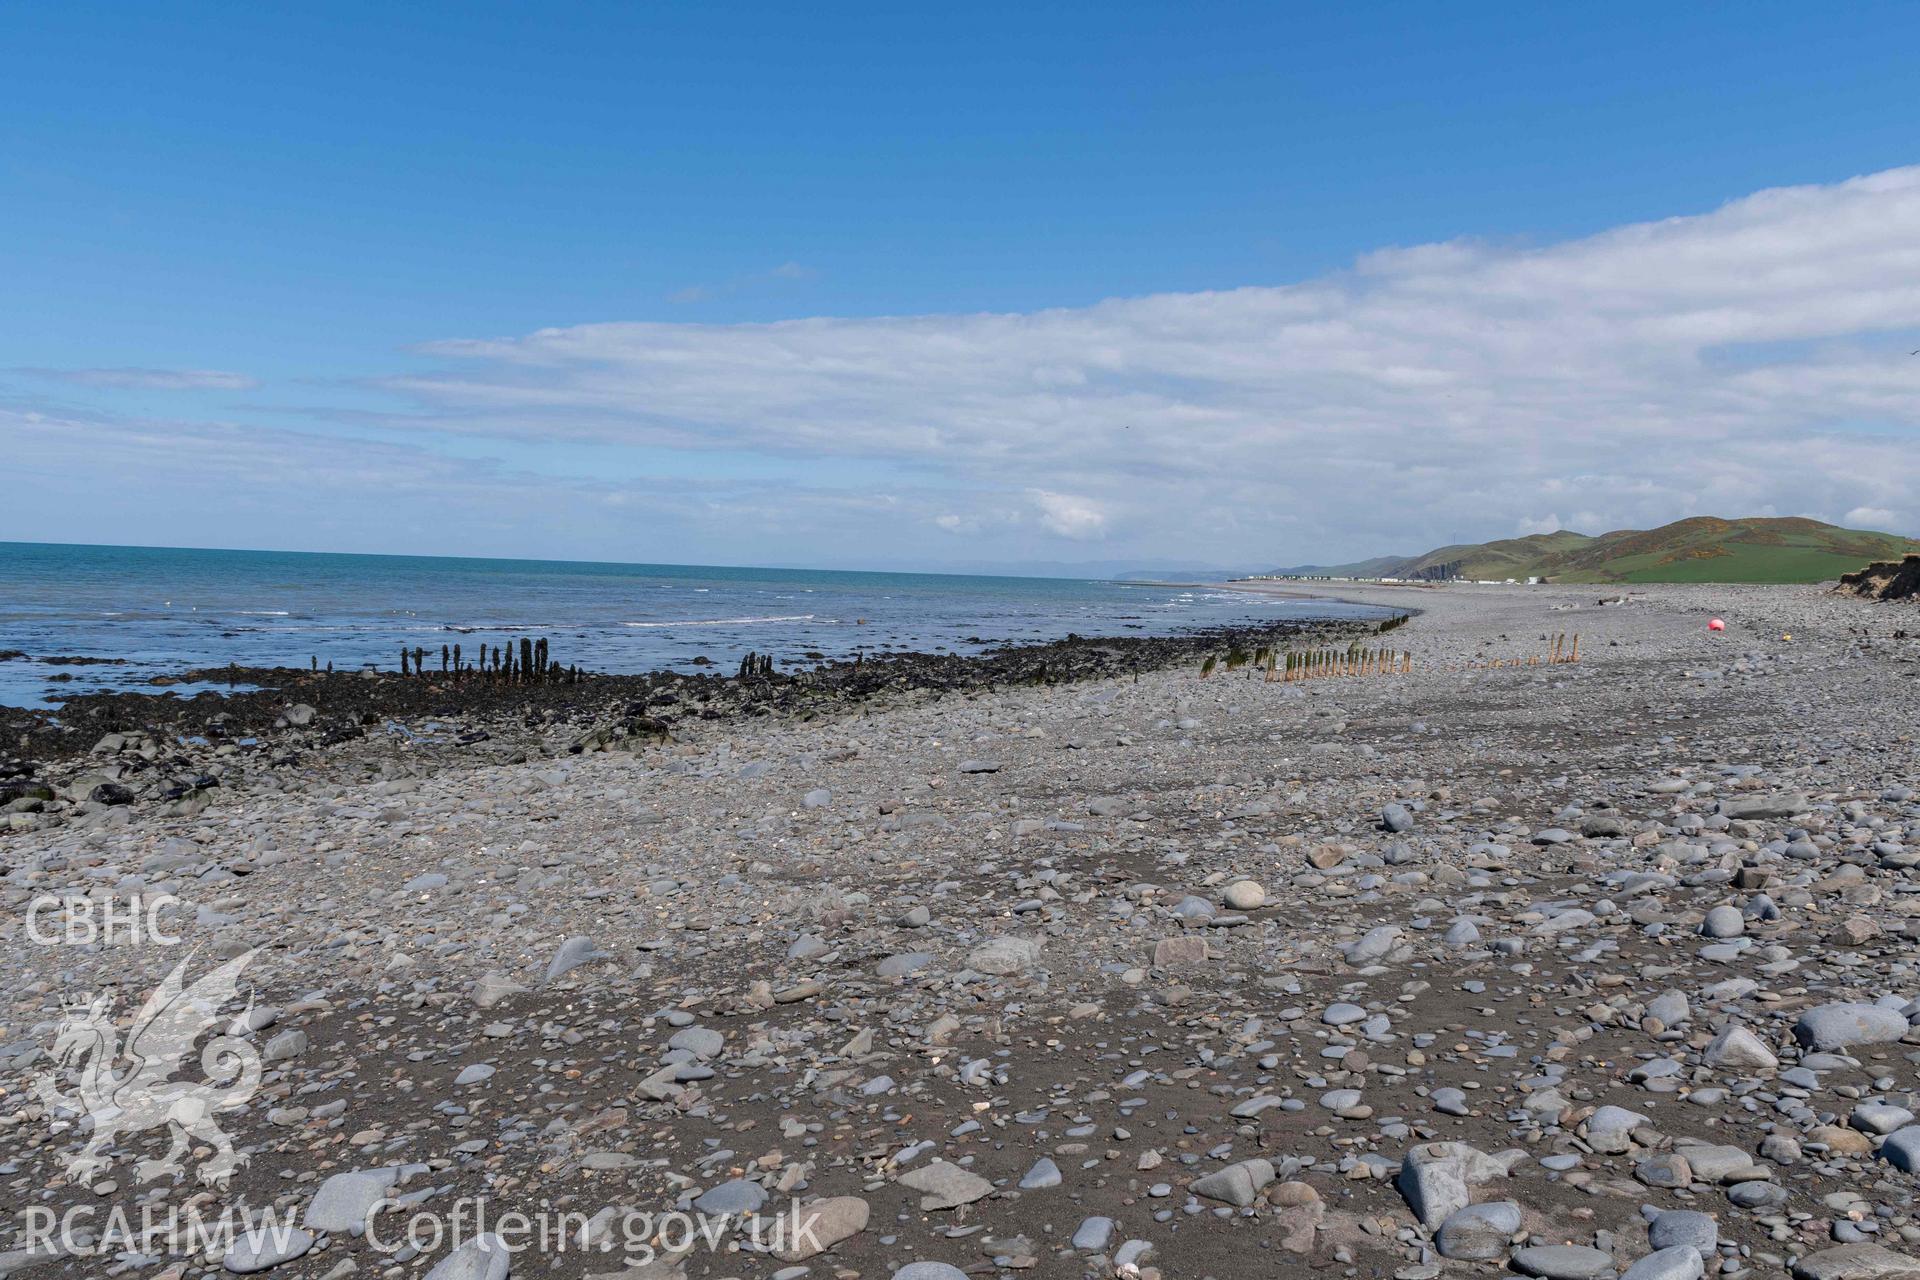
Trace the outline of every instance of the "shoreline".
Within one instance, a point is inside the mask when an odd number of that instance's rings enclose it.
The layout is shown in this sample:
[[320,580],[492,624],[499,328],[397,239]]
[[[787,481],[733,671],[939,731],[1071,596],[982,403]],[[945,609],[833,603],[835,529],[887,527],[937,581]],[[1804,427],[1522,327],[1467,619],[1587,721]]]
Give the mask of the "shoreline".
[[[544,562],[514,568],[495,562],[396,557],[383,568],[351,557],[317,556],[298,562],[280,554],[161,549],[126,565],[95,549],[54,546],[0,568],[0,703],[51,706],[64,691],[139,691],[147,680],[194,668],[333,666],[338,670],[393,667],[401,651],[464,647],[469,666],[478,647],[549,637],[556,661],[600,672],[732,670],[748,651],[774,655],[784,667],[896,652],[959,653],[1086,635],[1157,635],[1206,626],[1256,624],[1274,615],[1342,608],[1104,579],[1044,579]],[[116,661],[90,669],[42,665],[56,655],[93,655]],[[6,661],[23,649],[31,661]]]
[[1207,627],[1173,635],[1082,637],[961,654],[896,652],[794,670],[735,675],[661,670],[632,675],[589,673],[530,684],[470,671],[462,675],[237,667],[190,670],[168,679],[195,686],[228,685],[232,692],[201,691],[187,698],[156,692],[103,691],[75,695],[55,709],[0,707],[0,807],[30,795],[42,804],[0,815],[0,831],[32,829],[42,817],[118,820],[156,805],[171,816],[189,816],[224,796],[248,770],[299,765],[304,758],[332,752],[368,758],[399,754],[487,762],[514,761],[670,740],[691,725],[728,724],[768,717],[804,720],[872,713],[904,699],[970,697],[1011,686],[1078,682],[1155,671],[1239,647],[1318,643],[1372,632],[1376,622],[1330,617],[1235,627]]
[[[1340,594],[1335,591],[1302,591],[1254,582],[1233,581],[1224,583],[1202,584],[1210,588],[1239,591],[1251,594],[1290,599],[1316,599],[1351,605],[1393,607],[1401,607],[1397,599],[1390,605],[1376,599],[1356,598],[1354,594]],[[1351,583],[1337,585],[1343,590],[1363,595],[1371,591],[1393,597],[1403,590],[1419,593],[1427,593],[1446,589],[1439,587],[1421,587],[1409,585],[1404,588]],[[1406,605],[1406,611],[1414,616],[1424,611],[1424,607]]]

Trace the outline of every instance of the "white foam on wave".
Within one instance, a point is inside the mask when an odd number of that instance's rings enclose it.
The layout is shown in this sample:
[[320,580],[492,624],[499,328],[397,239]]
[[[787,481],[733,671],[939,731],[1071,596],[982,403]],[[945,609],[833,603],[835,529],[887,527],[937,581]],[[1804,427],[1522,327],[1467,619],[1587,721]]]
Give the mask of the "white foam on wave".
[[629,621],[622,623],[625,627],[647,629],[661,629],[685,626],[705,626],[766,624],[788,622],[814,621],[816,614],[798,615],[757,616],[705,619],[689,619],[666,621]]
[[[427,629],[465,633],[488,631],[513,632],[552,630],[594,625],[586,622],[560,622],[534,621],[494,622],[490,621],[474,623],[447,623],[433,624]],[[366,625],[367,629],[377,630],[389,628],[390,624],[376,622]]]

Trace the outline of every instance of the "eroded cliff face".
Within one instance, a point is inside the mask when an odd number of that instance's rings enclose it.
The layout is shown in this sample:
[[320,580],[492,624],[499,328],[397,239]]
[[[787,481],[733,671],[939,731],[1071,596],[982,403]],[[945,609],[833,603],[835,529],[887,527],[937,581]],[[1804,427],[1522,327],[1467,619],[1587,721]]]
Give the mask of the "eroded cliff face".
[[1911,554],[1898,561],[1876,562],[1859,571],[1841,576],[1837,590],[1880,600],[1910,599],[1920,594],[1920,555]]

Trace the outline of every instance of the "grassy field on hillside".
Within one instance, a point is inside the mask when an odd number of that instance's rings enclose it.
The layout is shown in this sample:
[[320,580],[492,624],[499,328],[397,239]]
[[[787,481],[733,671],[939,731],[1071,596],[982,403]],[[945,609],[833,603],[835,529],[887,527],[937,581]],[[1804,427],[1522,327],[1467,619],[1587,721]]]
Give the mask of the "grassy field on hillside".
[[1631,560],[1612,562],[1616,581],[1654,583],[1666,582],[1809,583],[1837,579],[1839,575],[1862,567],[1859,558],[1813,547],[1760,547],[1735,544],[1727,555],[1662,563],[1636,564]]
[[1808,583],[1831,580],[1876,561],[1898,559],[1910,551],[1920,551],[1920,542],[1897,534],[1847,529],[1801,517],[1754,517],[1731,520],[1698,515],[1649,530],[1615,530],[1594,537],[1565,530],[1477,544],[1455,544],[1405,559],[1384,558],[1315,572],[1335,576],[1491,579],[1536,577],[1566,583],[1650,583],[1675,582]]

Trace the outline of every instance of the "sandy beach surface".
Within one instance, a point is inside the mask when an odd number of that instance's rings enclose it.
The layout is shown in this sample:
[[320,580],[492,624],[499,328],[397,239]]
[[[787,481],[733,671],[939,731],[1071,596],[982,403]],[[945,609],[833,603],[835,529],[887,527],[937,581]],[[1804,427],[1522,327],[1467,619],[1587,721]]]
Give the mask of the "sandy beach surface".
[[[177,812],[45,825],[1,835],[0,1181],[8,1214],[82,1223],[47,1247],[0,1239],[0,1276],[819,1277],[1438,1275],[1873,1277],[1918,1274],[1920,1004],[1920,612],[1793,587],[1336,587],[1338,596],[1422,611],[1374,643],[1412,654],[1412,673],[1284,683],[1184,666],[1113,677],[895,701],[869,714],[699,722],[590,753],[483,762],[401,750],[351,771],[314,767]],[[167,1125],[94,1077],[148,996],[183,961],[186,984],[228,964],[238,988],[212,1029],[259,1072],[203,1093],[232,1159],[202,1120],[172,1163]],[[288,1231],[197,1248],[181,1238],[103,1239],[109,1209],[269,1213]],[[151,937],[89,941],[86,929],[135,897],[168,899]],[[515,1210],[538,1224],[511,1256],[475,1234]],[[1578,663],[1513,666],[1578,633]],[[205,1085],[198,1044],[171,1079]]]

